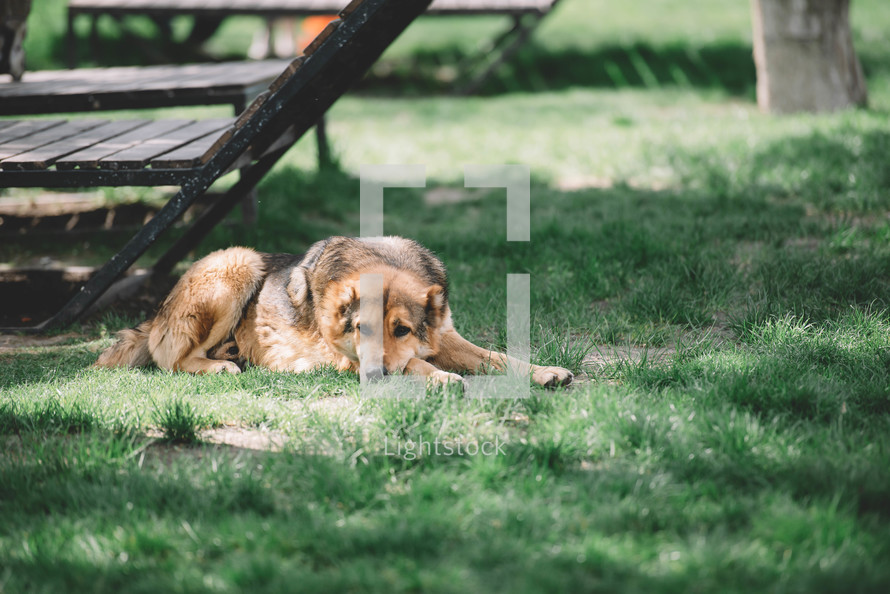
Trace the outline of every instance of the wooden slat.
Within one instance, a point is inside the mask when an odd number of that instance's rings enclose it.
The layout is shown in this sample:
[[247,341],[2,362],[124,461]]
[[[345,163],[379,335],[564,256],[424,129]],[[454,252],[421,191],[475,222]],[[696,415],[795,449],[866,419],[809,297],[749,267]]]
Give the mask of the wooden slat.
[[136,169],[144,167],[151,161],[172,150],[209,134],[217,133],[233,124],[231,119],[212,119],[198,121],[172,131],[162,136],[158,136],[124,150],[100,159],[100,167],[111,169]]
[[105,124],[108,120],[72,120],[60,124],[0,145],[0,161],[19,154],[36,149],[51,143],[57,142],[86,130]]
[[138,108],[177,104],[200,104],[243,103],[250,100],[286,68],[288,60],[263,60],[265,61],[154,67],[122,67],[57,71],[27,72],[23,81],[18,83],[0,84],[0,114],[46,113],[105,109]]
[[302,65],[305,60],[305,58],[301,56],[292,61],[284,71],[270,84],[269,89],[273,94],[275,92],[288,81]]
[[0,120],[0,138],[2,138],[3,131],[7,128],[11,127],[17,124],[19,122],[15,120]]
[[161,158],[152,160],[151,167],[157,169],[186,168],[195,167],[204,164],[231,139],[235,130],[233,126],[220,135],[211,134],[193,141],[165,154]]
[[157,70],[153,75],[131,85],[127,80],[113,82],[100,88],[100,91],[142,90],[161,89],[168,91],[172,90],[205,89],[210,93],[215,89],[252,86],[271,79],[284,67],[284,61],[275,61],[270,64],[265,62],[256,63],[250,62],[219,64],[203,64],[179,66],[173,66]]
[[257,96],[254,100],[238,117],[234,125],[235,128],[241,128],[265,103],[271,94],[271,90],[267,90]]
[[348,5],[343,8],[339,13],[340,19],[343,20],[355,11],[365,0],[351,0]]
[[27,152],[18,154],[3,161],[1,165],[3,169],[18,169],[22,170],[37,169],[46,169],[59,159],[67,155],[123,134],[139,126],[141,122],[134,120],[120,120],[110,122],[64,139]]
[[338,19],[330,22],[320,34],[304,49],[303,53],[305,56],[309,56],[315,52],[334,32],[338,28],[342,21]]
[[11,125],[6,127],[0,134],[0,151],[4,145],[19,139],[36,133],[48,128],[63,124],[66,120],[15,120],[10,121]]
[[138,145],[151,139],[192,123],[188,120],[174,119],[157,121],[147,120],[137,120],[138,126],[129,132],[68,155],[60,159],[56,163],[57,169],[98,169],[102,159],[121,151]]

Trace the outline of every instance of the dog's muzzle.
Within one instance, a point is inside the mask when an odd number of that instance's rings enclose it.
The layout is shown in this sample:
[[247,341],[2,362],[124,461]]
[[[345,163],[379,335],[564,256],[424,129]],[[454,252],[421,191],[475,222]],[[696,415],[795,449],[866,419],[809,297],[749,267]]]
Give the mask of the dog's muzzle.
[[366,370],[362,369],[362,374],[367,381],[372,382],[381,381],[384,377],[389,375],[385,367],[374,367]]

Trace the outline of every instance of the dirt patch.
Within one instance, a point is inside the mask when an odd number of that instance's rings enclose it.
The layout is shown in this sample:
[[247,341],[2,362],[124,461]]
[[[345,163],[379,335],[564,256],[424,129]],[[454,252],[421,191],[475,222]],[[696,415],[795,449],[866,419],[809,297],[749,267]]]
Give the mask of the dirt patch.
[[788,248],[798,249],[807,252],[816,252],[822,245],[826,243],[826,240],[822,238],[812,237],[795,237],[793,238],[789,238],[784,242],[784,246]]
[[88,339],[85,335],[72,332],[53,336],[37,336],[4,334],[0,334],[0,354],[4,354],[13,352],[19,349],[28,348],[55,346],[66,342],[72,339]]
[[205,430],[200,433],[201,440],[207,443],[233,446],[239,448],[253,450],[278,452],[283,448],[287,440],[282,433],[259,428],[251,428],[232,426],[226,426]]
[[[226,446],[239,450],[279,452],[285,448],[289,440],[285,433],[262,427],[248,427],[232,424],[203,430],[197,433],[201,445]],[[360,404],[355,398],[343,396],[303,400],[295,400],[290,403],[293,409],[309,413],[332,417],[344,415],[350,415],[356,425],[366,424],[374,418],[359,414]],[[147,437],[157,440],[156,446],[172,447],[181,453],[191,453],[200,457],[201,447],[179,446],[163,443],[163,432],[158,428],[151,427],[145,433]]]
[[[203,430],[198,433],[200,444],[223,445],[242,449],[260,451],[281,451],[287,440],[286,436],[279,432],[263,428],[236,426],[238,425],[227,425]],[[163,431],[157,428],[148,428],[145,433],[146,437],[159,440],[159,444],[170,445],[176,444],[166,444],[163,440]],[[194,449],[189,446],[184,446],[187,450]]]
[[424,195],[424,201],[426,205],[432,206],[458,203],[477,200],[481,198],[485,195],[484,191],[461,188],[441,187],[428,190]]
[[320,398],[307,401],[299,401],[306,407],[315,412],[320,412],[330,414],[341,414],[354,411],[358,404],[357,400],[348,396],[332,396],[330,397]]
[[617,369],[620,365],[638,365],[644,361],[651,365],[666,365],[678,351],[673,347],[642,347],[630,346],[598,345],[595,350],[584,359],[582,372],[575,375],[573,385],[578,386],[594,381],[609,384],[617,383],[615,377]]
[[557,189],[566,192],[590,189],[610,189],[614,187],[614,180],[605,177],[579,175],[565,177],[558,179],[556,185]]
[[647,347],[600,345],[584,359],[584,365],[592,369],[594,373],[623,364],[637,365],[644,360],[657,365],[667,363],[678,351],[673,347]]

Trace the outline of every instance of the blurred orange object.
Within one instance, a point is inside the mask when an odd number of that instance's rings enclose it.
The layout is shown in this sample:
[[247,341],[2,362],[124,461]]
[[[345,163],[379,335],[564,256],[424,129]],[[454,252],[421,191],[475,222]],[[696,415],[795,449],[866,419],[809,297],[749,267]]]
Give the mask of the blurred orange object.
[[320,34],[329,23],[338,17],[335,15],[323,15],[319,16],[313,16],[303,19],[300,30],[300,34],[297,42],[299,47],[303,49],[310,44],[312,40]]

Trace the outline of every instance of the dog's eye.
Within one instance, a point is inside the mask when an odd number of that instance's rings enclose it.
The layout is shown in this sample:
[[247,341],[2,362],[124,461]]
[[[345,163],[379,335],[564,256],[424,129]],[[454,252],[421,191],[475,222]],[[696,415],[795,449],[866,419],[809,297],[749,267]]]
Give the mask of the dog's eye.
[[403,337],[409,334],[411,330],[407,327],[402,325],[398,325],[395,329],[393,333],[395,337]]

